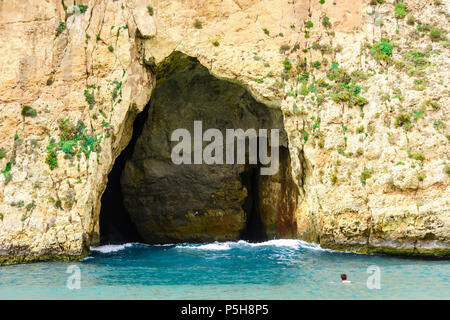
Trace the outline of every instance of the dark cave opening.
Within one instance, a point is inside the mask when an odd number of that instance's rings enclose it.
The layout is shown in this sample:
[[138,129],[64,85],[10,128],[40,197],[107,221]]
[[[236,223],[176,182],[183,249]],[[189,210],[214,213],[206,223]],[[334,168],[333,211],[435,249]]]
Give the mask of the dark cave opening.
[[258,165],[251,166],[249,165],[243,173],[241,173],[242,184],[246,187],[248,193],[243,206],[244,211],[246,214],[246,226],[241,235],[241,240],[247,240],[251,242],[260,242],[268,240],[262,221],[259,209],[259,201],[258,178],[260,174],[260,169]]
[[137,140],[141,133],[145,122],[148,116],[149,105],[148,103],[144,110],[136,116],[133,126],[133,132],[132,137],[127,146],[116,159],[113,167],[108,176],[108,180],[106,188],[101,199],[100,226],[100,244],[117,244],[131,242],[143,242],[139,234],[135,225],[131,219],[127,210],[124,204],[122,189],[120,179],[127,160],[131,155]]
[[[170,159],[171,143],[169,137],[175,128],[185,128],[192,133],[193,121],[203,119],[205,124],[204,128],[219,128],[223,133],[226,128],[257,128],[279,129],[282,141],[286,142],[281,111],[257,102],[242,86],[215,78],[196,59],[176,53],[158,68],[156,86],[144,111],[137,115],[133,125],[132,139],[116,160],[108,178],[106,189],[101,200],[100,225],[100,244],[139,242],[153,244],[160,243],[199,242],[237,240],[241,239],[253,242],[259,242],[285,235],[284,230],[285,218],[279,218],[286,211],[280,208],[284,195],[269,197],[276,200],[268,204],[262,194],[275,194],[270,188],[280,183],[279,173],[272,177],[261,177],[261,164],[233,165],[175,165]],[[245,198],[241,197],[243,186],[247,191]]]

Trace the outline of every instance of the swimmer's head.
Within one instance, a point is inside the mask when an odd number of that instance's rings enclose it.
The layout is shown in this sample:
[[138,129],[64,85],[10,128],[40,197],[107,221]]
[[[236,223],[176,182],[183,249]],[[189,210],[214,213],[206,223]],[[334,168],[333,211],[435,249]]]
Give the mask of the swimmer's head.
[[343,281],[347,280],[347,278],[346,274],[341,274],[341,280]]

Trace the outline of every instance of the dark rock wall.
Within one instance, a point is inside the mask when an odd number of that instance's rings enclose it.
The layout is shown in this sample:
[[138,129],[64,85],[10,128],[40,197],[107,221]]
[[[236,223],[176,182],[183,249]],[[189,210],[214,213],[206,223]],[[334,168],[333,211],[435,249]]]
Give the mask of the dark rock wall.
[[[203,124],[203,132],[209,128],[221,129],[225,141],[225,129],[282,129],[282,116],[279,109],[270,108],[258,102],[242,87],[237,84],[218,79],[209,74],[208,70],[194,59],[176,52],[160,66],[157,72],[157,85],[151,97],[148,117],[141,134],[137,141],[132,155],[125,165],[121,181],[125,206],[141,237],[148,243],[192,242],[236,240],[249,231],[248,222],[251,213],[258,214],[261,208],[256,208],[266,203],[257,199],[258,194],[250,195],[242,179],[246,171],[256,169],[247,165],[208,165],[204,164],[174,165],[171,159],[171,149],[179,142],[170,142],[170,136],[175,129],[184,128],[193,134],[194,121],[201,120]],[[285,196],[277,197],[282,202],[264,211],[265,215],[275,214],[277,221],[281,219],[277,210],[285,211],[280,205],[288,200]],[[274,178],[267,177],[260,181],[264,190],[270,190],[269,184]],[[270,236],[279,235],[271,224]],[[275,177],[277,181],[285,179],[285,173]],[[281,141],[286,141],[283,130]],[[282,187],[276,191],[284,192]],[[289,200],[297,200],[290,196]]]

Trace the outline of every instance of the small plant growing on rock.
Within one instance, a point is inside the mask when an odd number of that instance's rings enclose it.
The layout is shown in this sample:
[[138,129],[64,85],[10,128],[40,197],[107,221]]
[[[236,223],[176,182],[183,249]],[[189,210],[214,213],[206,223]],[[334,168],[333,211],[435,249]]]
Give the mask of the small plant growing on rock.
[[419,172],[418,170],[417,175],[417,177],[419,182],[423,182],[424,178],[425,178],[425,174],[423,172]]
[[80,11],[81,14],[85,13],[87,11],[88,7],[89,6],[81,4],[79,5],[78,6],[78,7]]
[[22,107],[21,114],[24,117],[35,117],[37,114],[36,110],[33,108],[27,105],[26,105]]
[[409,150],[407,150],[408,154],[409,157],[415,159],[415,160],[423,162],[426,159],[424,154],[421,152],[412,152]]
[[366,180],[372,177],[371,173],[366,169],[361,172],[360,182],[361,181],[364,185],[366,184]]
[[94,95],[87,90],[84,90],[84,93],[85,99],[91,109],[92,109],[93,105],[95,104],[95,100]]
[[407,13],[406,12],[406,5],[402,2],[398,2],[400,3],[396,3],[394,9],[395,16],[397,19],[401,19],[405,18]]
[[202,29],[202,22],[197,19],[196,20],[194,23],[194,27],[197,29]]
[[31,203],[27,204],[25,208],[26,208],[26,212],[28,213],[33,211],[36,206],[34,199]]
[[330,181],[332,184],[336,184],[337,180],[337,175],[335,173],[331,173],[333,174],[330,174]]
[[60,22],[57,28],[56,29],[56,34],[57,36],[61,33],[66,29],[66,25],[65,22]]
[[8,172],[10,171],[12,166],[10,161],[6,165],[4,170],[0,171],[0,173],[4,175],[5,179],[4,184],[7,185],[12,178],[12,175]]
[[292,65],[290,61],[291,60],[285,59],[283,65],[284,63],[284,68],[286,71],[290,71],[292,67]]
[[354,104],[358,106],[362,107],[367,104],[369,103],[367,99],[361,96],[357,95],[354,101]]
[[402,113],[397,116],[395,120],[395,127],[402,127],[406,130],[408,130],[411,124],[410,115]]
[[409,25],[413,25],[415,24],[415,20],[414,16],[410,15],[409,15],[407,20],[407,24]]
[[362,148],[358,148],[356,151],[356,156],[358,157],[362,155],[363,153],[363,152]]
[[283,54],[292,47],[289,46],[291,45],[287,45],[285,44],[281,46],[279,51],[282,55]]
[[2,147],[0,149],[0,159],[1,159],[5,158],[7,153],[6,154],[6,150]]
[[266,35],[269,35],[270,33],[270,31],[266,28],[264,28],[263,31]]
[[310,28],[312,28],[314,24],[313,23],[312,21],[307,21],[305,25],[305,27],[309,29]]
[[50,143],[47,147],[47,154],[46,158],[45,163],[49,165],[50,170],[54,170],[54,168],[58,167],[58,160],[56,150],[55,152],[56,145],[53,139],[53,143]]
[[386,39],[382,38],[380,42],[374,43],[369,51],[371,55],[375,57],[379,60],[388,60],[390,56],[392,56],[393,49],[393,45],[390,43],[388,39]]
[[436,111],[440,109],[440,104],[438,102],[431,99],[427,99],[424,103],[423,106],[425,107],[430,106]]
[[112,45],[111,44],[108,48],[109,51],[112,52],[114,51],[114,49]]
[[147,10],[150,16],[153,16],[154,12],[153,7],[149,6],[147,6]]
[[445,37],[442,30],[436,28],[432,28],[430,31],[430,34],[429,34],[432,41],[435,41],[444,40]]
[[322,19],[322,25],[327,28],[331,27],[331,25],[332,25],[328,16],[324,16]]

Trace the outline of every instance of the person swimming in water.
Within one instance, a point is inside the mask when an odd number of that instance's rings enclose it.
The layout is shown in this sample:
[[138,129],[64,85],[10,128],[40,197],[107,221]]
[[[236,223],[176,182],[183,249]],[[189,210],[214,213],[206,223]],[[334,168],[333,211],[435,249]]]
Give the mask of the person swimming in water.
[[347,280],[347,275],[345,274],[341,274],[341,282],[344,283],[351,283],[351,281]]

